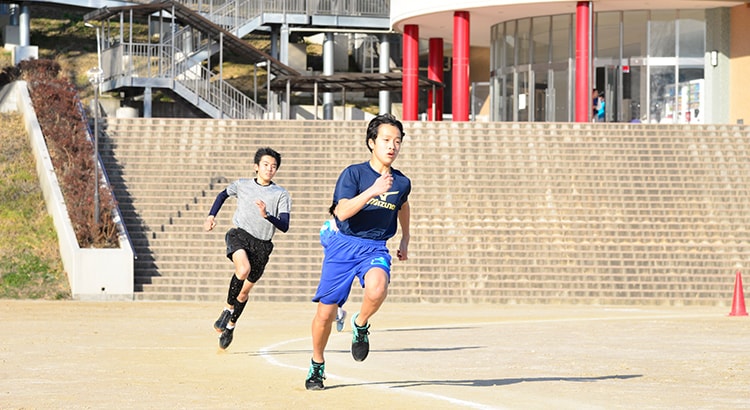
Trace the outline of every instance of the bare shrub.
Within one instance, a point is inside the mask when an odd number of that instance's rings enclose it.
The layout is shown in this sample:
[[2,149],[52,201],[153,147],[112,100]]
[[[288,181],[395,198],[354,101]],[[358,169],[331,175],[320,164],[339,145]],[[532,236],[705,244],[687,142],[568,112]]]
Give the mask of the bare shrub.
[[77,91],[70,81],[60,75],[60,67],[57,62],[50,60],[24,60],[18,66],[21,77],[27,82],[34,107],[49,150],[52,161],[80,247],[93,247],[102,248],[119,246],[116,226],[112,219],[112,213],[116,205],[111,192],[106,186],[100,185],[99,191],[100,203],[99,221],[94,221],[94,149],[92,140],[88,138],[86,125],[80,111]]

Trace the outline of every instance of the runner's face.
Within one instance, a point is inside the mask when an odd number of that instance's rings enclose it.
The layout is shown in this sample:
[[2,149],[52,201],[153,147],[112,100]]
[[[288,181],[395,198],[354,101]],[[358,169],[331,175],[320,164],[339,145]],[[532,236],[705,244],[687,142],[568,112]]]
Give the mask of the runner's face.
[[373,149],[373,155],[375,159],[386,166],[390,166],[396,159],[400,151],[402,140],[400,132],[398,128],[389,124],[379,125],[377,138],[373,141],[370,142]]
[[270,183],[272,179],[275,175],[277,171],[277,165],[276,161],[274,157],[267,155],[265,155],[260,158],[259,164],[255,164],[255,170],[257,174],[257,178],[259,183],[263,185]]

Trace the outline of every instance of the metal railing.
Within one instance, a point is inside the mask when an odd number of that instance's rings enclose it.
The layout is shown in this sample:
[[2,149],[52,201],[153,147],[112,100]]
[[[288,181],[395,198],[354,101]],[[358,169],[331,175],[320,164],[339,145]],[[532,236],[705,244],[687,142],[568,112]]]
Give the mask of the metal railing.
[[312,0],[307,2],[307,15],[353,16],[384,17],[390,17],[390,0]]
[[[172,32],[161,33],[160,44],[103,41],[105,61],[109,67],[102,67],[105,74],[104,81],[115,81],[123,77],[136,77],[170,79],[180,84],[211,106],[221,111],[221,115],[233,118],[264,118],[267,110],[201,64],[220,48],[216,40],[204,35],[191,27],[184,27]],[[265,14],[282,14],[379,17],[390,17],[390,0],[186,0],[178,0],[179,3],[199,13],[228,32],[238,35],[242,27]]]
[[249,21],[258,17],[265,13],[284,14],[307,14],[307,6],[305,0],[287,0],[279,1],[257,0],[211,0],[207,1],[197,0],[178,0],[179,3],[195,11],[200,13],[214,23],[231,32],[236,34],[238,28]]
[[224,81],[216,74],[201,65],[196,64],[187,58],[188,54],[168,44],[128,43],[109,48],[105,53],[111,53],[111,57],[104,60],[114,62],[107,71],[108,77],[104,80],[111,81],[124,77],[139,78],[161,78],[175,81],[194,94],[193,97],[201,100],[193,100],[189,97],[182,96],[194,103],[204,102],[220,111],[223,116],[234,118],[264,118],[266,110],[239,90]]
[[284,14],[298,14],[310,16],[318,15],[335,16],[353,16],[390,18],[390,0],[238,0],[178,0],[179,3],[202,14],[214,23],[226,28],[231,32],[245,22],[258,17],[265,13]]

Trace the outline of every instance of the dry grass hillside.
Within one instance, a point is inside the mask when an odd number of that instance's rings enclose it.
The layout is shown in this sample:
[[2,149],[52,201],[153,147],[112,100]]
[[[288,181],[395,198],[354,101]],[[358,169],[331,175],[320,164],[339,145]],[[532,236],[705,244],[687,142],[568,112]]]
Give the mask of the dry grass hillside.
[[27,298],[62,299],[70,297],[70,290],[61,262],[55,229],[50,216],[48,215],[35,169],[35,164],[20,114],[0,114],[0,121],[3,125],[0,129],[0,298]]

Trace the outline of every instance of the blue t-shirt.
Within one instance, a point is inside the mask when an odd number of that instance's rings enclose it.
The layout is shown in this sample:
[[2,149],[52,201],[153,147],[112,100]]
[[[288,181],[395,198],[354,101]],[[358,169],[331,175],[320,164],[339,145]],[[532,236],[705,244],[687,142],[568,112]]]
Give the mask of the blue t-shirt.
[[[394,236],[397,230],[398,212],[403,204],[407,202],[411,187],[410,179],[397,170],[392,168],[393,183],[391,189],[386,193],[372,199],[357,213],[345,221],[336,220],[340,233],[365,239],[380,240],[386,240]],[[369,166],[369,162],[349,165],[339,176],[335,189],[333,199],[334,203],[338,203],[340,199],[351,199],[368,189],[381,175]]]

